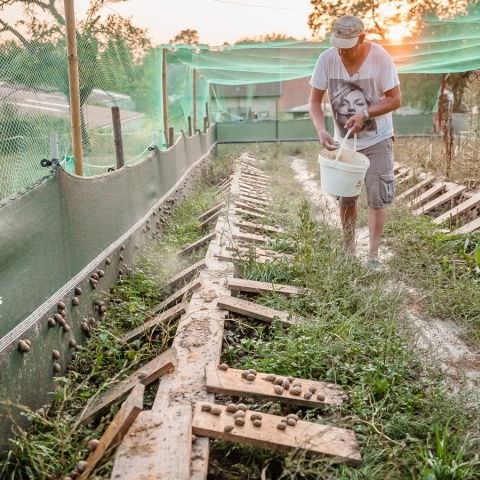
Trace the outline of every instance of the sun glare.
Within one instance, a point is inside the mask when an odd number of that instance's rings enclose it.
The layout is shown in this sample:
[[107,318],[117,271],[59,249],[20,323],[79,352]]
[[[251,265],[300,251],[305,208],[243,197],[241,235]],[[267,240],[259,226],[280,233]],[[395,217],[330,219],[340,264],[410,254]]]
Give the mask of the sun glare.
[[397,43],[402,41],[404,37],[408,36],[411,32],[409,26],[404,24],[397,24],[393,25],[387,26],[387,30],[386,34],[387,38],[393,42]]

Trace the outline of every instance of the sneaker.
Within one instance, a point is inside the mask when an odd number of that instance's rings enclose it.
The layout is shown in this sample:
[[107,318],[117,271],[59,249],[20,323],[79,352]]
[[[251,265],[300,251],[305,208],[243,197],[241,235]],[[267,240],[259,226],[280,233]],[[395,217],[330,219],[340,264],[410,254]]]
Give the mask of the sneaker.
[[384,270],[384,266],[382,262],[377,259],[369,259],[367,263],[367,268],[374,272],[381,272]]

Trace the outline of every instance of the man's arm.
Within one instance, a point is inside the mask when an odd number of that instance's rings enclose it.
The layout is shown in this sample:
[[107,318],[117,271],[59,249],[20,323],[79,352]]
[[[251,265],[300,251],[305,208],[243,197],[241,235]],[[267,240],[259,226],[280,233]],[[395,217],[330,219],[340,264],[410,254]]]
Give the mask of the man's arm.
[[[385,98],[375,104],[370,106],[368,110],[368,117],[374,117],[379,116],[393,111],[400,107],[401,103],[401,94],[400,87],[398,86],[385,92]],[[362,129],[366,117],[362,111],[352,116],[345,124],[345,128],[348,129],[352,128],[352,132],[356,133]]]
[[320,90],[312,86],[309,101],[309,106],[311,118],[319,137],[320,141],[325,148],[329,150],[335,150],[337,146],[333,139],[325,128],[325,123],[324,114],[322,106],[322,101],[326,90]]

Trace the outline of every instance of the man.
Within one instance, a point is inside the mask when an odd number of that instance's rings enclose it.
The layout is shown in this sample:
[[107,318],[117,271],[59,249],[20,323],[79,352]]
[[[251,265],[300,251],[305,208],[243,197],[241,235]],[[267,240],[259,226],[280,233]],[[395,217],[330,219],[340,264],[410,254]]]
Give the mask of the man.
[[[332,47],[320,55],[311,79],[310,113],[321,143],[327,150],[335,150],[348,130],[352,132],[347,142],[347,148],[353,149],[353,135],[357,135],[357,150],[369,157],[370,165],[365,179],[369,210],[368,214],[369,244],[368,266],[377,272],[383,268],[378,256],[378,252],[387,216],[386,209],[394,198],[393,148],[393,130],[392,111],[400,107],[401,99],[398,74],[391,58],[384,48],[377,44],[365,40],[364,24],[359,18],[352,16],[343,16],[335,22],[331,39]],[[347,251],[355,256],[355,232],[357,216],[357,197],[339,197],[340,214]],[[322,100],[327,89],[330,101],[335,130],[333,139],[325,128]]]

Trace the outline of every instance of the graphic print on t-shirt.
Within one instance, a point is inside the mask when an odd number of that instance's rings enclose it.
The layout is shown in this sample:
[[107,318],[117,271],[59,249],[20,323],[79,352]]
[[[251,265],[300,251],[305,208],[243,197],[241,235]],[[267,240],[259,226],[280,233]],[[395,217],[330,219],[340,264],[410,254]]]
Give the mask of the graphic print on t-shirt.
[[[329,79],[328,84],[328,90],[333,117],[338,129],[338,132],[343,139],[346,135],[348,129],[345,128],[345,124],[349,118],[355,114],[367,110],[373,102],[374,87],[375,89],[374,79],[370,78],[368,79],[355,80],[333,79]],[[377,133],[377,124],[374,118],[370,118],[364,122],[363,129],[356,134],[358,138],[374,137]]]

